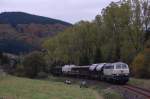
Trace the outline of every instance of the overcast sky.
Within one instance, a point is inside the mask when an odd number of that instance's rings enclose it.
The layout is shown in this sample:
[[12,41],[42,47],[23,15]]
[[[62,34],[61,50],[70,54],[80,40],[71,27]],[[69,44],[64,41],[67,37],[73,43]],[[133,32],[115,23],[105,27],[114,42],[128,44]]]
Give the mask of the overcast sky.
[[18,11],[25,12],[38,15],[44,16],[57,19],[63,20],[71,23],[75,23],[81,20],[89,20],[89,21],[93,20],[96,15],[100,13],[102,8],[104,8],[112,1],[119,1],[117,0],[0,0],[0,12],[3,12],[8,11],[6,12],[13,11]]

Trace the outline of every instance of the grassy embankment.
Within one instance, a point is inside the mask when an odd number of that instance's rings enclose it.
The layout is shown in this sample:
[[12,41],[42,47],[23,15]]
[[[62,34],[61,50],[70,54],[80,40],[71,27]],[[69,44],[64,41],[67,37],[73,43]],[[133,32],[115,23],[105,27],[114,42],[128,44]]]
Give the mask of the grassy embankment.
[[96,99],[97,96],[94,94],[96,94],[94,90],[87,88],[79,88],[79,86],[75,85],[65,85],[64,83],[60,82],[49,81],[35,80],[24,78],[20,78],[11,76],[7,76],[5,77],[1,77],[0,80],[0,98],[4,97],[4,99]]
[[123,99],[119,94],[112,89],[111,89],[109,84],[103,83],[96,84],[91,86],[88,87],[90,88],[80,88],[79,86],[80,80],[75,82],[72,83],[74,84],[68,85],[64,84],[64,82],[65,78],[51,77],[50,77],[46,80],[39,80],[23,78],[20,78],[12,76],[6,76],[4,77],[0,77],[0,98],[3,97],[6,99],[104,99]]
[[[92,83],[88,82],[88,88],[89,88],[96,91],[99,95],[100,96],[102,97],[99,99],[103,98],[104,99],[123,99],[123,98],[116,90],[112,89],[111,88],[112,85],[108,83],[102,82],[97,81],[99,82],[95,83]],[[58,77],[54,77],[50,76],[48,80],[50,79],[55,82],[64,82],[64,80],[69,79],[71,80],[73,85],[78,85],[79,87],[81,80],[82,79],[74,79],[70,78]]]
[[128,83],[132,85],[137,86],[148,89],[150,90],[150,79],[143,79],[131,78],[129,82]]

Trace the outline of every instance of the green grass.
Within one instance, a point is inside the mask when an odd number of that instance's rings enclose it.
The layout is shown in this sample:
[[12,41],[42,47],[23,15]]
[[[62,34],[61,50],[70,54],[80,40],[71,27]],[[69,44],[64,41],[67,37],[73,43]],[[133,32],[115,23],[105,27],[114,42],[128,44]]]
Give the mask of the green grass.
[[150,89],[150,79],[143,79],[131,78],[129,82],[128,83],[133,85],[145,88]]
[[96,90],[97,90],[100,95],[104,97],[104,99],[125,99],[120,95],[122,94],[118,93],[119,92],[115,90],[111,88],[110,89],[111,85],[110,84],[102,83],[99,84],[101,85],[96,85],[92,88]]
[[123,99],[123,97],[118,93],[112,90],[107,91],[109,90],[103,90],[102,95],[103,95],[105,99]]
[[[44,80],[39,80],[23,78],[16,77],[12,76],[8,76],[2,77],[0,75],[0,98],[3,97],[6,99],[99,99],[98,96],[101,99],[123,99],[121,95],[116,91],[115,90],[110,88],[111,86],[111,85],[106,83],[100,82],[99,84],[91,85],[90,84],[89,88],[80,88],[80,80],[73,80],[73,84],[69,85],[64,84],[64,80],[68,79],[69,78],[61,77],[57,77],[49,76],[49,78]],[[129,81],[131,82],[131,83],[135,81],[133,80]]]
[[[102,99],[125,99],[119,94],[121,93],[119,93],[115,90],[110,88],[111,86],[111,84],[103,82],[99,82],[99,84],[95,84],[95,85],[88,86],[89,88],[95,90],[99,95],[100,96],[104,98]],[[50,77],[46,80],[51,80],[57,82],[65,82],[63,81],[69,78],[65,77],[67,78],[63,77],[58,77],[48,76]],[[80,80],[72,80],[73,82],[73,84],[78,85],[80,84]]]
[[79,88],[79,86],[77,85],[67,85],[61,82],[49,81],[35,80],[24,78],[20,78],[11,76],[7,76],[4,78],[0,79],[0,98],[3,97],[5,97],[7,99],[95,99],[94,91],[92,89],[88,88]]

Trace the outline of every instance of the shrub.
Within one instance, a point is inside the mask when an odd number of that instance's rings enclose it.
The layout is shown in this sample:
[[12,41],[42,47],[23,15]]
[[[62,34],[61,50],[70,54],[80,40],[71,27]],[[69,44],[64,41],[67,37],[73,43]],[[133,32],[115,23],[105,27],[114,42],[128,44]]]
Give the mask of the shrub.
[[47,78],[48,76],[49,75],[45,72],[40,72],[37,74],[37,78]]
[[42,53],[38,52],[33,52],[24,57],[23,64],[24,68],[25,76],[32,78],[34,78],[38,76],[38,73],[43,72],[47,71],[46,70],[46,64],[44,59]]
[[8,57],[1,52],[0,53],[0,65],[9,64],[10,62],[10,61],[9,57]]
[[15,76],[19,76],[20,77],[25,76],[25,72],[24,74],[25,70],[24,72],[24,66],[20,64],[17,64],[15,70],[14,74]]

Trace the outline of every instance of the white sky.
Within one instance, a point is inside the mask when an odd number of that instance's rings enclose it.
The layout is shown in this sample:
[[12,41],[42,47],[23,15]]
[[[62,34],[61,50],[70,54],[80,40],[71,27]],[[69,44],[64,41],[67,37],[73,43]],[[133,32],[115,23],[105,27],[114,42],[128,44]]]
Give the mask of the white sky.
[[115,1],[120,1],[118,0],[0,0],[0,12],[18,11],[25,12],[37,15],[44,16],[57,19],[63,20],[68,22],[73,23],[77,22],[81,20],[88,20],[90,21],[94,19],[96,15],[100,13],[102,8],[105,8],[110,2]]

